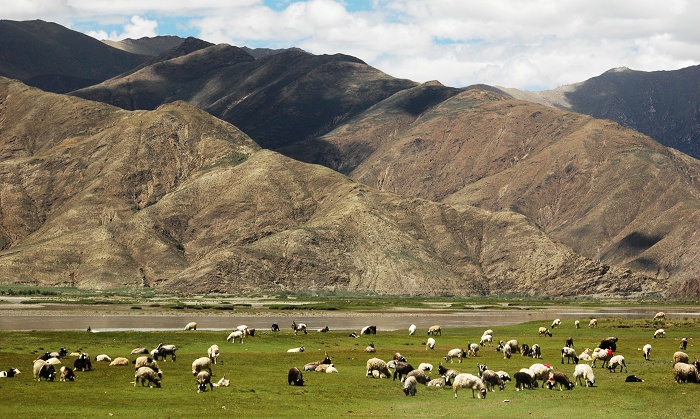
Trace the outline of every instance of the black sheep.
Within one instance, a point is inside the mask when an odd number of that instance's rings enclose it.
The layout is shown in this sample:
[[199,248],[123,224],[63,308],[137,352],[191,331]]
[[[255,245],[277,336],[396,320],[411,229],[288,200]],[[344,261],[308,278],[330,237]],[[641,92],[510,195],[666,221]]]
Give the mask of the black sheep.
[[516,373],[515,372],[514,377],[516,381],[516,391],[518,391],[527,388],[532,389],[537,387],[537,382],[530,374],[520,371]]
[[304,385],[304,381],[302,373],[298,368],[294,367],[293,367],[289,370],[288,375],[288,385],[294,384],[296,386],[302,386]]
[[410,372],[414,370],[414,367],[410,364],[406,362],[395,362],[395,370],[393,376],[393,380],[397,380],[396,379],[398,375],[399,380],[403,382],[403,376],[407,375]]

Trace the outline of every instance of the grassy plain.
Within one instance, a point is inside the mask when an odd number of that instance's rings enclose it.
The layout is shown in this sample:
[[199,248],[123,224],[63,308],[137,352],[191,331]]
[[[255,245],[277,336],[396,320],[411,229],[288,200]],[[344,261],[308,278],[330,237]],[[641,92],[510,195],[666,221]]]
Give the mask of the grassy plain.
[[[689,337],[688,355],[698,356],[697,339],[700,335],[700,321],[670,317],[664,322],[600,318],[597,330],[586,327],[588,320],[581,318],[582,327],[576,330],[571,320],[553,331],[554,337],[537,337],[537,327],[550,325],[536,322],[494,328],[496,339],[517,339],[522,343],[539,343],[543,349],[543,361],[571,376],[575,366],[561,363],[560,352],[566,338],[572,335],[578,353],[585,347],[594,347],[605,336],[619,337],[618,353],[625,356],[629,373],[613,373],[596,368],[596,387],[563,391],[541,389],[517,392],[511,382],[503,392],[489,393],[486,399],[472,399],[471,392],[462,390],[456,400],[451,390],[419,388],[416,397],[405,397],[399,381],[365,378],[365,362],[374,355],[362,352],[369,343],[375,343],[378,357],[387,360],[398,351],[414,366],[427,361],[437,367],[448,350],[478,341],[484,328],[445,329],[434,350],[425,350],[426,331],[419,329],[417,335],[409,336],[407,330],[381,331],[376,335],[350,339],[345,331],[317,332],[295,335],[284,325],[281,333],[261,330],[242,344],[225,342],[228,332],[203,330],[146,332],[22,331],[0,332],[0,370],[15,366],[23,372],[16,377],[0,379],[3,409],[17,417],[139,417],[162,418],[217,417],[340,417],[401,416],[458,417],[473,414],[500,417],[694,417],[697,411],[696,402],[700,386],[692,384],[679,385],[674,382],[671,370],[673,353],[677,350],[681,336]],[[104,353],[112,357],[123,356],[133,360],[132,349],[141,346],[151,349],[161,342],[178,345],[177,361],[160,362],[164,375],[162,388],[133,387],[133,367],[111,367],[104,363],[93,362],[94,371],[79,373],[76,382],[37,382],[32,379],[31,364],[37,354],[65,347],[70,351],[84,351],[93,356]],[[232,386],[198,394],[190,368],[192,360],[205,355],[207,348],[216,342],[221,348],[220,362],[212,368],[216,379],[226,375]],[[492,369],[502,369],[512,374],[536,361],[516,355],[506,360],[491,347],[481,347],[479,355],[451,365],[462,372],[476,373],[476,363],[485,363]],[[289,386],[286,381],[288,368],[323,359],[325,351],[331,356],[340,374],[304,373],[305,387]],[[653,345],[651,361],[643,360],[641,348],[646,342]],[[653,331],[660,327],[666,328],[667,338],[652,339]],[[627,374],[634,374],[644,379],[644,383],[625,383]],[[286,353],[287,349],[304,345],[304,353]],[[63,361],[72,367],[73,357]]]

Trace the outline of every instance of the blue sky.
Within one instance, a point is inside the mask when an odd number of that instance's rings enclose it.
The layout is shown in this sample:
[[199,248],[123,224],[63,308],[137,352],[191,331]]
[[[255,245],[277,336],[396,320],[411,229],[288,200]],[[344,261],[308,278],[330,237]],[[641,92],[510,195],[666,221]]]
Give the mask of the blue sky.
[[582,81],[621,66],[646,71],[678,69],[700,63],[700,32],[695,29],[700,17],[700,7],[690,0],[639,0],[633,1],[595,0],[230,0],[42,0],[12,0],[0,7],[0,18],[14,20],[41,19],[54,22],[97,38],[115,40],[163,35],[193,36],[211,42],[242,46],[275,48],[298,47],[315,54],[343,53],[357,57],[392,76],[421,82],[437,80],[446,85],[458,87],[479,83],[532,90],[539,90]]

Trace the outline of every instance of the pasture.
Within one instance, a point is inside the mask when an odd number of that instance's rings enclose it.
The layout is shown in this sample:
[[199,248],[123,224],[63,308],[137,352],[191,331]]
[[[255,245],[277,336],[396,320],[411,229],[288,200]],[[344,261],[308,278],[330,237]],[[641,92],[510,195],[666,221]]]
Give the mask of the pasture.
[[[581,318],[581,329],[575,329],[572,321],[564,321],[561,327],[552,329],[552,337],[537,337],[538,326],[550,327],[551,322],[533,322],[493,328],[495,341],[514,339],[529,345],[537,343],[542,347],[542,361],[515,354],[507,360],[492,346],[481,347],[477,357],[468,357],[461,363],[445,364],[462,372],[477,373],[477,364],[482,363],[494,370],[504,370],[512,376],[515,372],[536,362],[547,363],[572,378],[574,364],[561,364],[561,350],[567,337],[572,336],[577,354],[587,347],[593,349],[605,336],[619,337],[616,354],[625,356],[629,373],[612,373],[598,365],[595,388],[576,387],[573,391],[550,390],[541,388],[517,392],[513,382],[508,383],[504,391],[489,392],[486,399],[473,399],[469,389],[462,389],[455,400],[451,389],[430,389],[420,384],[416,397],[404,396],[399,380],[366,378],[366,360],[375,356],[388,361],[398,351],[415,367],[422,362],[432,363],[436,369],[428,375],[437,378],[437,367],[448,350],[478,343],[484,328],[443,328],[434,350],[426,350],[427,330],[419,328],[414,337],[408,334],[409,318],[405,329],[352,338],[344,331],[318,332],[312,330],[294,335],[288,324],[280,324],[281,332],[258,328],[255,337],[247,337],[242,344],[225,341],[230,331],[143,331],[89,333],[84,331],[25,331],[0,332],[0,370],[17,367],[22,373],[14,378],[0,378],[3,409],[14,417],[153,417],[352,417],[397,416],[462,417],[466,415],[508,417],[693,417],[697,411],[696,400],[700,387],[696,384],[675,384],[671,370],[673,353],[678,350],[680,338],[687,337],[690,360],[698,356],[700,321],[668,317],[663,321],[599,318],[598,329],[587,328],[589,318]],[[136,359],[130,352],[135,347],[155,348],[160,343],[178,345],[177,360],[159,361],[163,374],[162,388],[134,387],[134,366],[114,367],[94,360],[99,353]],[[93,358],[93,371],[77,372],[76,382],[36,382],[32,375],[32,360],[45,351],[57,351],[60,347],[89,353]],[[232,381],[230,386],[199,393],[191,370],[192,360],[205,355],[211,344],[218,344],[222,352],[218,364],[213,366],[213,382],[224,376]],[[325,351],[332,359],[339,374],[304,372],[305,387],[287,385],[287,371],[292,367],[323,359]],[[641,349],[647,342],[653,346],[650,362],[644,360]],[[644,379],[643,383],[625,383],[625,377],[632,374]],[[652,339],[654,331],[662,326],[666,331],[666,338]],[[304,345],[304,353],[287,353],[288,349]],[[372,342],[377,354],[368,354],[363,351]],[[62,362],[72,368],[74,358],[67,357]],[[231,330],[237,326],[236,317],[231,316]]]

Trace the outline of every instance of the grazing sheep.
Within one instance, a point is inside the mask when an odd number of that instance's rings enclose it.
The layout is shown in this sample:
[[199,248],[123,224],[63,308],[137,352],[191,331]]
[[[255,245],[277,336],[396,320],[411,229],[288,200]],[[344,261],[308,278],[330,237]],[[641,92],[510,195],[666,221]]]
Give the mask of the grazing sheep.
[[469,356],[474,356],[474,357],[478,356],[479,346],[478,344],[472,343],[467,346],[468,347],[467,354]]
[[414,335],[417,329],[417,326],[415,324],[411,324],[409,327],[409,335]]
[[405,380],[404,384],[403,391],[406,396],[410,395],[415,397],[416,393],[417,381],[415,377],[409,377]]
[[147,383],[148,383],[149,388],[152,388],[154,383],[158,389],[161,387],[161,378],[157,375],[155,371],[149,367],[144,366],[139,368],[135,373],[134,388],[140,380],[142,387]]
[[162,372],[158,365],[157,361],[150,357],[146,356],[140,356],[134,360],[134,369],[137,370],[141,367],[145,366],[150,368],[154,370],[158,374],[161,379],[162,377]]
[[546,338],[547,336],[552,337],[552,333],[550,332],[548,328],[544,327],[539,327],[538,332],[538,337],[540,337],[544,334]]
[[488,344],[489,342],[489,346],[493,346],[493,336],[490,334],[485,334],[481,337],[479,345],[481,346],[485,346],[487,342]]
[[667,337],[666,336],[665,331],[664,329],[657,329],[654,333],[653,337],[654,339],[658,337],[663,338]]
[[578,382],[579,385],[584,385],[588,387],[592,387],[595,382],[595,377],[592,369],[590,365],[584,364],[580,364],[575,367],[573,375],[574,379]]
[[579,361],[585,361],[589,362],[592,361],[592,358],[590,354],[590,348],[585,348],[582,353],[578,355],[579,359]]
[[214,344],[208,348],[207,352],[209,359],[213,362],[211,363],[216,364],[219,356],[220,356],[220,353],[218,345]]
[[376,351],[376,349],[373,343],[371,343],[365,348],[364,352],[371,353],[375,353]]
[[610,359],[613,357],[613,353],[611,349],[607,349],[595,348],[592,357],[592,362],[591,366],[596,369],[596,362],[599,358],[602,362],[601,368],[605,368],[609,363]]
[[396,352],[393,356],[392,358],[394,361],[401,362],[407,362],[406,358],[401,355],[400,353]]
[[[367,371],[366,376],[373,376],[376,378],[390,378],[391,374],[388,367],[386,362],[378,358],[371,358],[366,362]],[[377,371],[376,376],[373,372]]]
[[598,327],[598,323],[597,319],[594,318],[590,320],[588,326],[590,328],[596,328]]
[[412,377],[416,379],[418,383],[426,385],[426,384],[432,379],[423,372],[425,371],[417,370],[412,370],[414,371],[410,371],[406,376],[406,379]]
[[603,339],[599,345],[599,348],[604,349],[611,349],[614,353],[616,350],[616,342],[618,341],[618,337],[608,337],[604,339]]
[[665,313],[663,312],[659,312],[654,316],[653,321],[661,320],[665,320]]
[[463,349],[459,348],[455,348],[455,349],[450,350],[444,358],[445,361],[448,362],[453,363],[453,360],[455,357],[458,358],[459,363],[461,363],[463,357],[466,357],[466,353]]
[[393,360],[386,365],[390,368],[394,368],[393,379],[395,381],[398,375],[399,380],[402,381],[405,375],[414,370],[414,367],[410,364],[406,362],[402,362]]
[[509,346],[510,348],[511,353],[520,353],[521,349],[518,341],[514,339],[513,339],[506,342],[502,341],[503,340],[499,341],[499,345],[497,346],[496,351],[502,351],[502,350],[505,346]]
[[534,344],[531,349],[531,357],[535,359],[541,359],[541,348],[539,344]]
[[0,378],[12,378],[16,375],[20,374],[22,372],[16,368],[10,368],[6,371],[0,371]]
[[444,377],[440,377],[438,378],[432,379],[432,380],[428,382],[427,387],[445,387],[446,385],[446,381]]
[[640,378],[635,375],[628,375],[625,380],[625,382],[644,382],[644,380]]
[[304,381],[302,372],[297,368],[295,367],[291,367],[288,373],[288,385],[294,384],[296,386],[302,386],[304,385]]
[[128,359],[124,357],[117,357],[108,365],[113,366],[128,366],[130,363],[129,359]]
[[565,342],[565,346],[567,347],[574,348],[574,346],[573,337],[568,337]]
[[150,354],[150,351],[146,348],[140,347],[136,347],[138,348],[134,348],[131,352],[131,354]]
[[170,344],[164,346],[161,342],[152,352],[152,354],[155,360],[159,358],[164,361],[166,361],[169,354],[172,361],[176,361],[176,352],[178,348],[174,345]]
[[427,334],[435,336],[436,335],[441,335],[441,326],[437,325],[436,325],[429,327]]
[[423,363],[419,364],[418,370],[425,371],[432,371],[433,369],[433,365],[429,363]]
[[561,363],[564,364],[564,358],[568,359],[567,360],[567,364],[569,364],[570,360],[574,360],[573,361],[574,364],[578,364],[579,360],[579,358],[576,353],[576,352],[573,348],[569,347],[563,347],[561,351]]
[[108,355],[104,354],[100,354],[95,357],[95,361],[98,362],[110,362],[113,360]]
[[561,324],[561,320],[558,318],[552,322],[551,327],[553,330],[555,327],[559,327]]
[[480,370],[480,377],[482,381],[486,387],[488,391],[494,392],[497,385],[499,390],[503,391],[505,384],[502,379],[500,375],[493,370],[488,369]]
[[209,371],[210,375],[212,372],[211,365],[211,360],[207,357],[201,357],[192,362],[192,373],[195,377],[199,372],[204,370]]
[[274,332],[279,332],[280,330],[279,325],[277,323],[273,323],[271,326],[271,331]]
[[446,385],[452,386],[452,382],[456,376],[460,374],[460,372],[454,369],[447,369],[445,368],[441,365],[439,365],[438,370],[439,374],[444,377],[446,381]]
[[507,345],[502,348],[502,352],[504,357],[504,359],[510,359],[511,357],[512,352],[511,351],[511,347]]
[[287,350],[288,353],[300,353],[305,351],[304,346],[301,346],[297,348],[292,348]]
[[526,372],[521,370],[514,374],[515,382],[516,380],[516,392],[525,389],[525,388],[532,389],[537,387],[537,383],[534,377],[529,370]]
[[244,332],[239,330],[235,330],[229,334],[227,338],[227,342],[231,342],[235,343],[237,338],[239,340],[242,345],[244,336]]
[[579,320],[575,320],[574,324],[576,329],[579,329],[580,327],[580,322]]
[[684,337],[682,339],[681,337],[679,349],[680,349],[684,351],[687,349],[688,338]]
[[430,339],[429,337],[426,343],[426,350],[430,349],[434,349],[435,345],[436,342],[434,338],[431,337]]
[[552,368],[548,365],[539,363],[537,363],[530,366],[529,369],[532,374],[536,380],[541,379],[542,381],[542,387],[544,387],[545,383],[549,378],[550,373],[552,372]]
[[531,356],[531,349],[529,345],[524,343],[524,344],[521,345],[521,356]]
[[696,365],[679,362],[673,365],[674,378],[677,384],[684,383],[700,383],[700,373],[698,370]]
[[198,329],[197,328],[197,323],[195,322],[188,322],[184,328],[185,331],[194,330]]
[[575,385],[564,373],[560,372],[552,372],[549,379],[547,384],[550,390],[554,388],[558,383],[559,387],[560,392],[565,388],[568,390],[572,390],[575,386]]
[[454,397],[457,398],[457,393],[460,388],[471,388],[472,392],[473,398],[476,398],[478,393],[478,398],[486,398],[487,390],[481,379],[471,374],[466,373],[462,373],[457,375],[454,379],[452,385],[454,393]]
[[673,360],[674,364],[681,362],[682,363],[688,363],[689,361],[689,357],[686,353],[681,351],[676,351],[673,356]]
[[229,387],[230,385],[230,380],[226,379],[224,374],[219,381],[213,384],[216,387]]
[[306,333],[307,335],[307,328],[305,323],[301,323],[297,324],[294,320],[291,326],[293,331],[296,336],[297,332],[303,331],[305,335]]
[[59,377],[60,375],[59,381],[65,381],[63,382],[71,381],[75,381],[76,376],[75,375],[74,371],[70,368],[65,366],[62,366],[59,371],[60,372]]
[[511,381],[511,377],[510,376],[507,372],[500,370],[498,371],[496,371],[496,373],[501,379],[503,381],[504,385],[508,382]]
[[366,326],[361,329],[361,331],[360,335],[366,335],[375,334],[376,336],[376,326],[370,325],[372,326]]
[[197,393],[206,391],[207,384],[209,385],[209,389],[213,391],[213,385],[211,381],[211,373],[208,371],[201,371],[196,375],[197,389],[198,387]]
[[644,359],[649,362],[650,358],[652,347],[650,344],[647,344],[642,348]]
[[621,355],[617,355],[612,357],[609,361],[608,367],[610,371],[611,372],[615,372],[617,367],[619,366],[620,368],[620,372],[622,372],[622,368],[624,367],[625,368],[625,372],[627,372],[627,368],[624,357]]
[[81,353],[79,357],[74,361],[74,370],[83,372],[92,370],[91,357],[86,353]]

